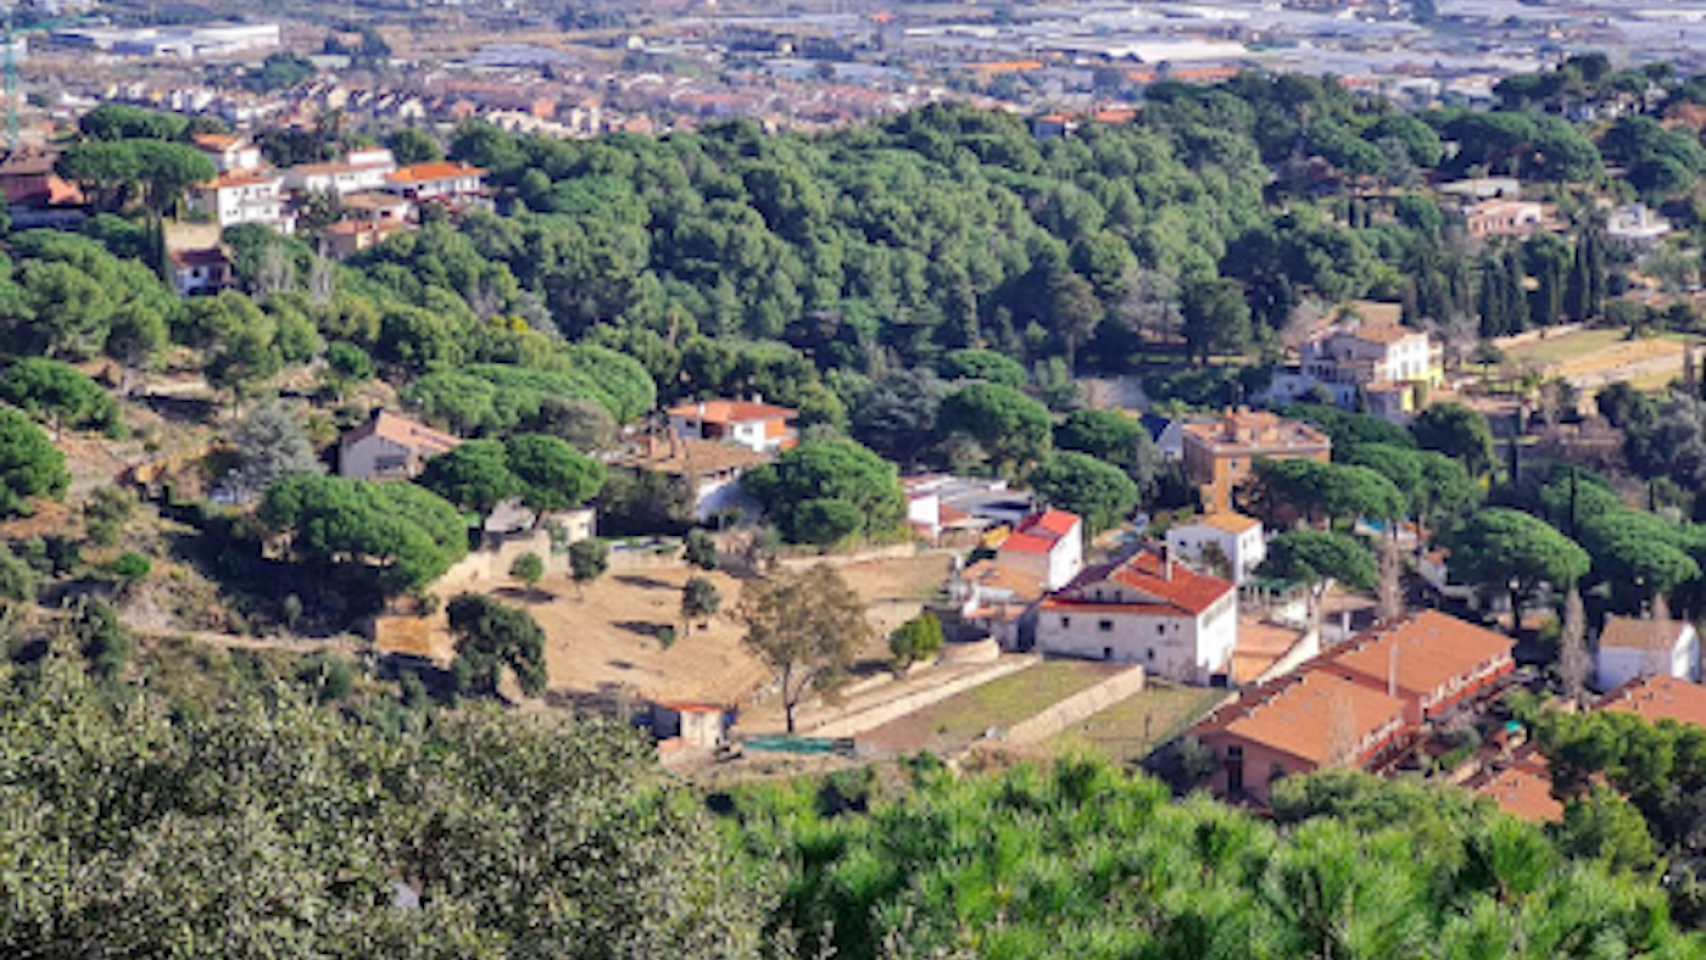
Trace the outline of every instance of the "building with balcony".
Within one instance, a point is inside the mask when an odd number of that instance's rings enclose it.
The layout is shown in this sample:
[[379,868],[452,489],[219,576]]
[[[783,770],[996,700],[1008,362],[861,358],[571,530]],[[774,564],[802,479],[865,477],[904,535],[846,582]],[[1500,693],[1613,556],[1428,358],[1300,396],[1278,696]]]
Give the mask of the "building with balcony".
[[734,443],[760,453],[789,449],[797,443],[797,431],[789,424],[798,414],[797,410],[764,403],[761,396],[748,400],[711,400],[679,405],[667,411],[670,421],[670,432],[683,438]]

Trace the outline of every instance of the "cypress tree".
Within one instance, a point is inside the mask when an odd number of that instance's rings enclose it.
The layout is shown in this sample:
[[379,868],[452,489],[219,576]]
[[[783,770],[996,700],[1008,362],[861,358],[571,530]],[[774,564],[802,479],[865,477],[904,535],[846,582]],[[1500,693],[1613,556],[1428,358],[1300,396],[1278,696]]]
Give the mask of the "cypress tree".
[[1501,259],[1495,256],[1486,256],[1481,264],[1481,285],[1479,310],[1481,317],[1481,335],[1485,338],[1501,336],[1509,332],[1508,320],[1504,313],[1505,303],[1504,292],[1504,267]]
[[1528,327],[1528,305],[1523,284],[1525,274],[1520,257],[1514,247],[1507,247],[1503,255],[1503,281],[1502,294],[1504,298],[1503,312],[1507,325],[1507,332],[1512,333],[1520,332]]

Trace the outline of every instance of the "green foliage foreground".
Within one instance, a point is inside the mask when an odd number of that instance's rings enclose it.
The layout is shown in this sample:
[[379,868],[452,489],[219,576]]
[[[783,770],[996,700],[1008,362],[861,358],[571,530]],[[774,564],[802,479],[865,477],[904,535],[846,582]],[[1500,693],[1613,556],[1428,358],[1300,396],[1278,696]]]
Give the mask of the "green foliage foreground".
[[753,957],[757,926],[750,893],[721,866],[716,836],[690,795],[662,780],[642,740],[597,722],[569,724],[478,710],[422,718],[391,734],[275,693],[190,720],[151,694],[112,693],[87,681],[76,658],[53,656],[30,692],[0,668],[0,953],[9,957],[311,958]]
[[1700,956],[1701,942],[1674,932],[1662,891],[1599,863],[1567,860],[1539,828],[1511,819],[1463,792],[1379,783],[1357,775],[1321,791],[1300,780],[1283,826],[1275,826],[1200,797],[1177,803],[1159,782],[1129,778],[1095,762],[1062,762],[1048,772],[1026,766],[1003,775],[954,779],[937,766],[918,765],[913,787],[886,798],[871,777],[843,773],[823,782],[755,787],[734,797],[729,829],[755,863],[780,862],[787,881],[775,924],[799,937],[800,955],[846,958],[973,956],[992,958],[1154,958],[1251,960],[1313,958],[1673,957]]
[[11,957],[630,958],[884,957],[1094,958],[1663,958],[1700,956],[1701,942],[1675,931],[1663,892],[1637,875],[1595,859],[1572,860],[1538,828],[1510,819],[1468,794],[1340,774],[1285,783],[1271,824],[1200,797],[1177,803],[1160,783],[1085,761],[957,778],[929,759],[910,763],[911,785],[885,788],[874,769],[747,788],[708,804],[723,813],[721,838],[701,799],[661,775],[642,739],[613,726],[478,709],[410,714],[399,724],[375,724],[271,686],[220,709],[175,710],[154,691],[91,682],[77,656],[54,651],[29,674],[0,665],[0,955]]

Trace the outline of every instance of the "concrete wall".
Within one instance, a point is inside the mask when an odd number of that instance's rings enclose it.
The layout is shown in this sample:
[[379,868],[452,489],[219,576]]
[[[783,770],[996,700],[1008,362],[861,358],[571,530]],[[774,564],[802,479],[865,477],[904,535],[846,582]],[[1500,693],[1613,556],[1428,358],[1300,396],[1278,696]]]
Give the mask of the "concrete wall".
[[1050,707],[1030,718],[1012,726],[1007,730],[1005,738],[1009,743],[1030,744],[1042,741],[1142,691],[1147,686],[1147,674],[1143,667],[1137,666],[1115,675]]
[[512,580],[508,570],[517,558],[529,552],[537,554],[544,562],[547,573],[567,571],[568,565],[566,554],[553,556],[548,531],[540,529],[509,537],[497,545],[473,551],[456,564],[439,580],[439,584],[470,584]]
[[1033,656],[1018,656],[971,674],[934,686],[924,687],[914,692],[896,697],[869,709],[837,717],[805,732],[816,737],[845,737],[871,730],[961,693],[1036,664],[1039,659]]

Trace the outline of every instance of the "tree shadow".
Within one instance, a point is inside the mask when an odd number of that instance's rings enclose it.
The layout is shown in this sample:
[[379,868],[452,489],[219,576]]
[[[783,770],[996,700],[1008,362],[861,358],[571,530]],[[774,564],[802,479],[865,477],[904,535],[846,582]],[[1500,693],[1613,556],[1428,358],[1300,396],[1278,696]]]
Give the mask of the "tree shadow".
[[628,620],[615,622],[612,625],[621,630],[651,639],[660,639],[665,630],[674,629],[674,625],[666,623],[659,623],[644,621]]
[[217,399],[156,395],[149,395],[137,398],[151,410],[169,422],[200,424],[212,422],[223,408],[223,404]]
[[651,577],[635,574],[624,574],[615,576],[615,580],[624,584],[645,589],[663,589],[672,590],[677,589],[674,584]]
[[494,595],[507,600],[536,604],[550,603],[558,599],[559,595],[551,591],[538,588],[530,589],[522,587],[500,587],[493,590]]

